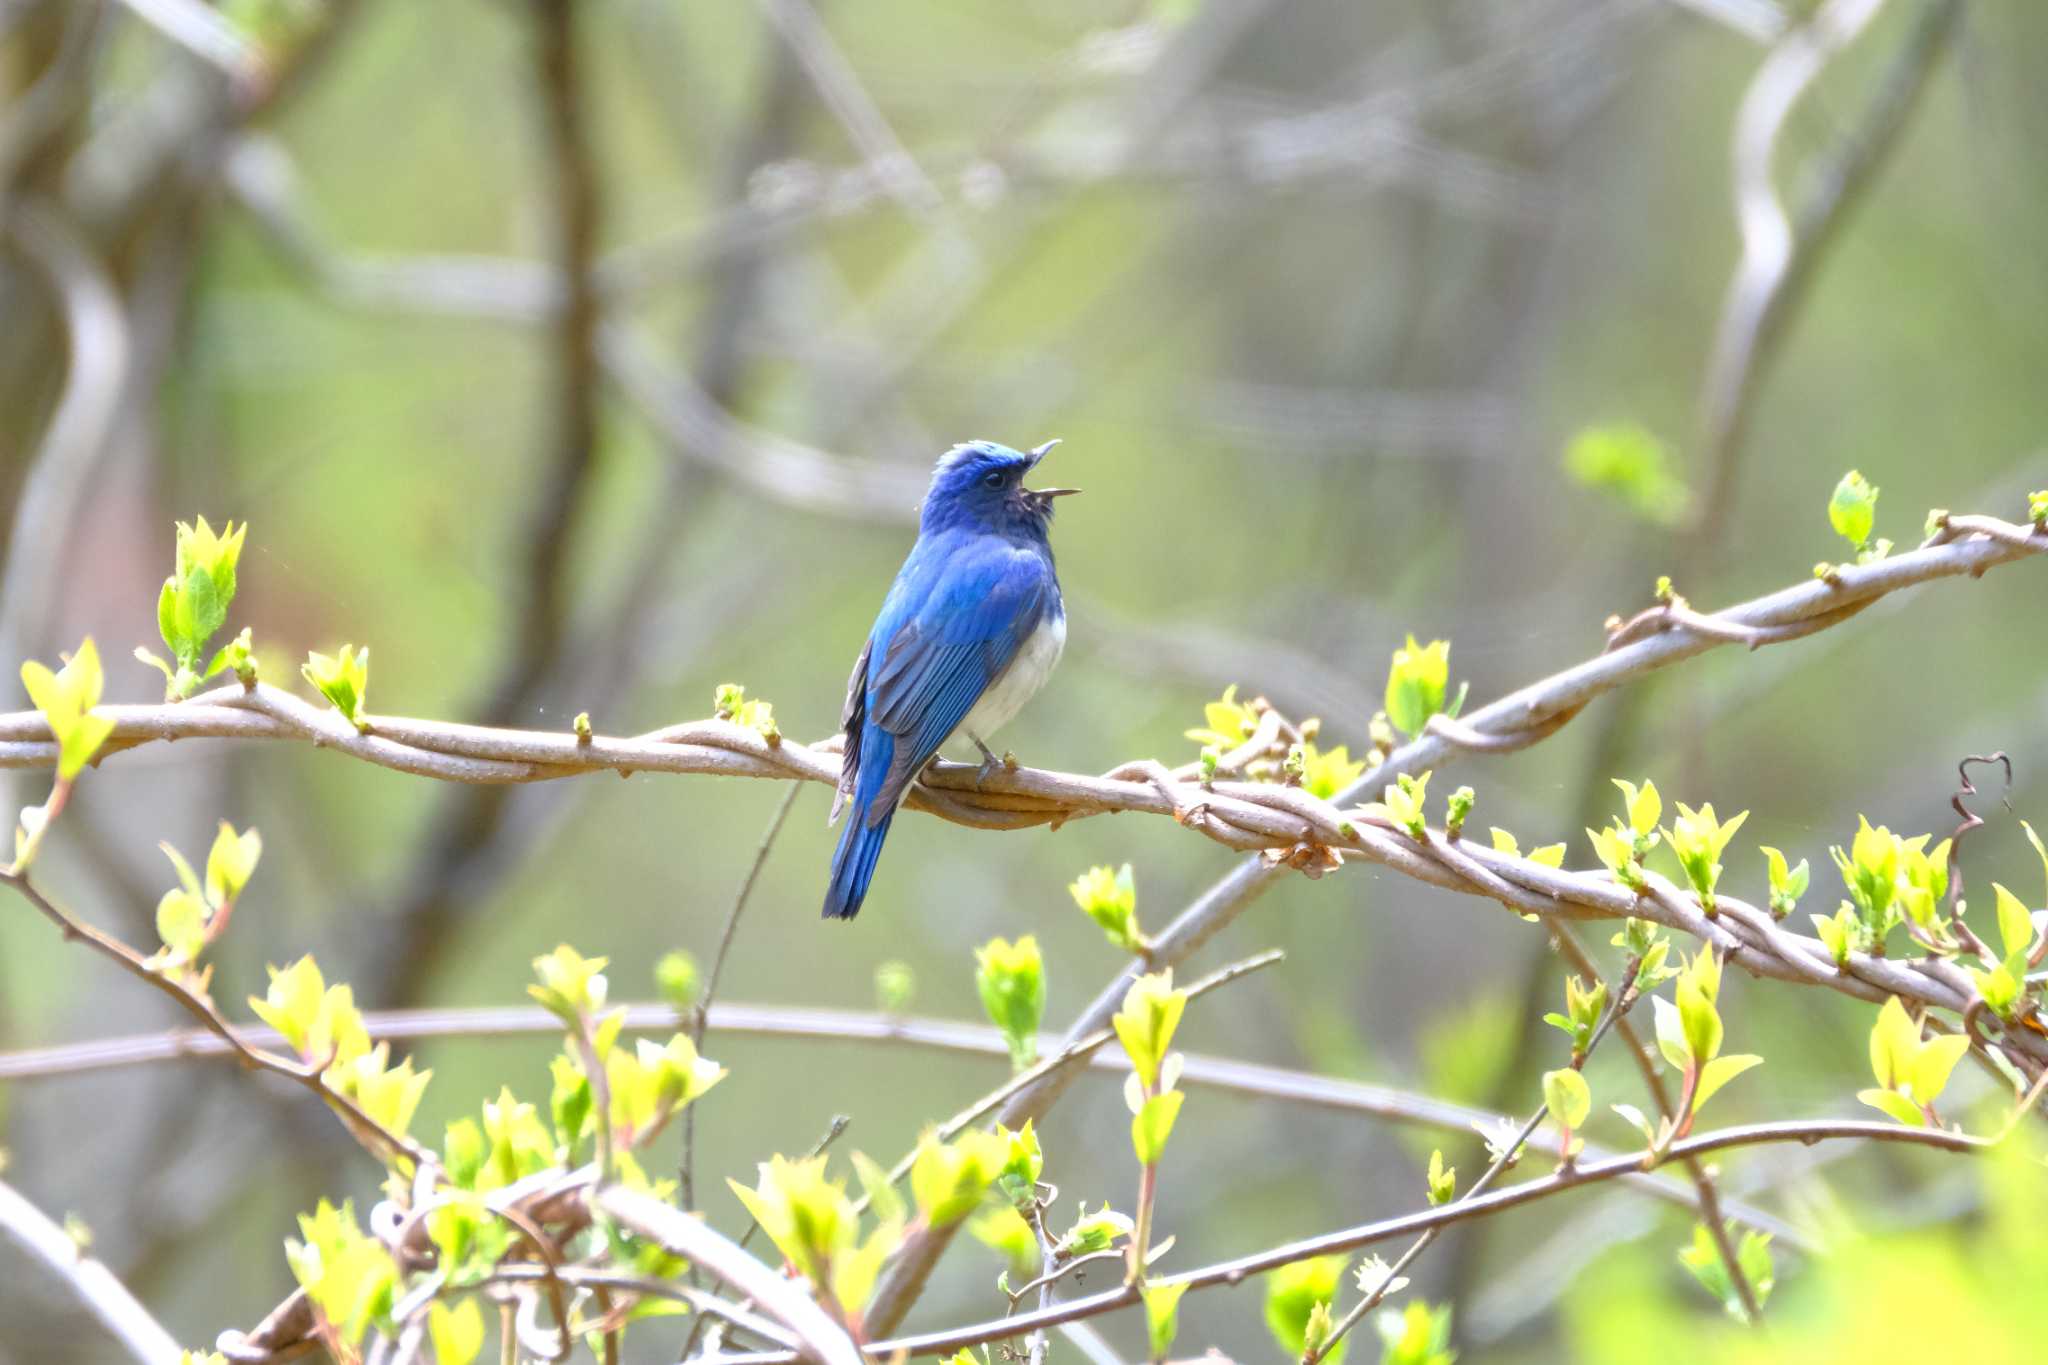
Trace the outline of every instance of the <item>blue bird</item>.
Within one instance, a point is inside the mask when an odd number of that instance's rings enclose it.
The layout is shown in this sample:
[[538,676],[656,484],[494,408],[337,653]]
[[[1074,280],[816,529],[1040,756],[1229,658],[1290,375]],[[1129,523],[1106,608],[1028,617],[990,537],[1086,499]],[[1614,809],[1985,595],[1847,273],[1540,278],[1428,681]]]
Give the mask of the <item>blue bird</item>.
[[831,819],[852,806],[832,861],[823,917],[849,920],[859,912],[895,812],[915,777],[954,733],[963,731],[982,752],[984,773],[997,761],[984,741],[1042,687],[1062,652],[1067,624],[1048,534],[1054,499],[1078,489],[1025,489],[1022,479],[1058,441],[1024,453],[987,440],[952,447],[937,463],[922,509],[919,536],[890,590],[850,677],[843,718],[843,767]]

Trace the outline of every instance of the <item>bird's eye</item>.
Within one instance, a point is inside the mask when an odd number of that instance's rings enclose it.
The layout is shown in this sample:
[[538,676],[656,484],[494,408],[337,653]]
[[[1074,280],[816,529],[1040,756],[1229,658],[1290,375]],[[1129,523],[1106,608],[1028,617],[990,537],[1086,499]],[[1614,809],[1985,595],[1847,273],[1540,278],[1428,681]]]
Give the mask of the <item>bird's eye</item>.
[[1005,475],[1000,471],[992,471],[983,478],[984,484],[991,488],[999,488],[1003,486]]

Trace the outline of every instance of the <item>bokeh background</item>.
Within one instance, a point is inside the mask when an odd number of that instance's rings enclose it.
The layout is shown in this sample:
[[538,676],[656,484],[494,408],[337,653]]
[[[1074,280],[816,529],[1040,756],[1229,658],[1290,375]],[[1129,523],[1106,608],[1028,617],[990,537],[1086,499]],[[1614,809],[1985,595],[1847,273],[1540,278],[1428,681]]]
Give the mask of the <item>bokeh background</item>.
[[[240,45],[201,57],[117,2],[0,0],[0,492],[10,525],[0,622],[7,667],[98,638],[117,700],[154,700],[153,609],[178,518],[249,521],[231,630],[251,625],[268,678],[294,681],[304,650],[369,644],[374,710],[564,730],[578,710],[614,734],[708,714],[715,685],[742,681],[801,740],[835,728],[847,670],[908,541],[929,462],[957,439],[1065,440],[1046,470],[1083,489],[1054,527],[1072,634],[1057,680],[1002,738],[1029,765],[1078,770],[1193,757],[1202,703],[1234,682],[1360,749],[1402,635],[1444,638],[1476,704],[1587,656],[1666,572],[1703,607],[1796,582],[1842,551],[1823,509],[1851,465],[1882,487],[1879,532],[1910,545],[1931,505],[2018,515],[2043,459],[2048,11],[2029,0],[1824,6],[1876,13],[1784,123],[1775,177],[1796,219],[1852,154],[1852,188],[1801,256],[1735,405],[1716,404],[1708,375],[1740,255],[1730,154],[1746,89],[1809,5],[1768,0],[1433,0],[1364,6],[1252,0],[680,4],[678,0],[191,0]],[[594,777],[508,792],[444,787],[294,746],[196,742],[126,754],[86,780],[46,857],[50,886],[82,915],[140,942],[170,874],[156,841],[202,850],[219,818],[263,829],[265,862],[216,961],[217,994],[235,1002],[304,950],[375,1006],[517,1002],[532,958],[564,940],[613,960],[614,998],[648,998],[661,952],[710,954],[780,789],[740,779]],[[1814,862],[1817,909],[1856,819],[1944,832],[1958,757],[2009,750],[2017,811],[2048,820],[2041,574],[2028,566],[1908,593],[1810,642],[1702,659],[1595,709],[1528,753],[1455,765],[1490,822],[1592,861],[1581,831],[1613,805],[1609,776],[1654,776],[1669,796],[1750,811],[1727,882],[1755,895],[1766,842]],[[92,1228],[95,1249],[194,1345],[260,1316],[291,1287],[279,1242],[318,1194],[369,1196],[376,1175],[302,1094],[197,1061],[0,1088],[10,1182]],[[1562,1040],[1536,1022],[1562,976],[1534,925],[1355,866],[1269,893],[1191,968],[1279,945],[1288,960],[1193,1007],[1183,1045],[1526,1112]],[[726,1000],[872,1008],[878,964],[910,964],[916,1013],[977,1019],[972,947],[1033,932],[1049,959],[1049,1027],[1062,1027],[1121,965],[1064,890],[1091,863],[1134,864],[1143,920],[1158,926],[1232,866],[1232,855],[1164,821],[1129,816],[1001,835],[906,816],[858,922],[819,924],[828,793],[807,789],[772,852],[720,986]],[[1689,1220],[1622,1194],[1593,1193],[1445,1239],[1410,1291],[1453,1301],[1467,1360],[1627,1359],[1643,1328],[1708,1333],[1721,1312],[1677,1267]],[[1476,1175],[1480,1143],[1204,1090],[1191,1097],[1164,1173],[1162,1227],[1188,1266],[1418,1205],[1429,1147]],[[1000,1063],[872,1044],[713,1037],[731,1076],[698,1113],[702,1207],[737,1228],[724,1180],[852,1115],[843,1144],[887,1159],[1001,1077]],[[1730,1041],[1769,1060],[1716,1103],[1723,1119],[1855,1112],[1869,1013],[1836,995],[1730,980]],[[1807,1226],[1966,1223],[1984,1196],[1974,1170],[1911,1152],[1735,1157],[1728,1187]],[[0,907],[0,1041],[8,1048],[170,1027],[168,1007],[57,938],[21,903]],[[1080,1082],[1043,1128],[1062,1199],[1132,1199],[1121,1095],[1100,1076]],[[112,1350],[13,1249],[0,1245],[0,1361],[97,1362]],[[541,1041],[483,1040],[418,1047],[436,1078],[417,1130],[430,1134],[507,1083],[545,1091]],[[1251,1288],[1189,1297],[1180,1342],[1275,1359]],[[995,1314],[994,1254],[962,1241],[913,1325]],[[2008,818],[1977,836],[1972,873],[2032,888],[2034,858]],[[1603,477],[1565,459],[1588,429],[1624,458]],[[1641,1099],[1618,1054],[1592,1068],[1598,1099]],[[1795,1314],[1808,1261],[1781,1251],[1779,1294]],[[14,773],[12,806],[41,800],[42,776]]]

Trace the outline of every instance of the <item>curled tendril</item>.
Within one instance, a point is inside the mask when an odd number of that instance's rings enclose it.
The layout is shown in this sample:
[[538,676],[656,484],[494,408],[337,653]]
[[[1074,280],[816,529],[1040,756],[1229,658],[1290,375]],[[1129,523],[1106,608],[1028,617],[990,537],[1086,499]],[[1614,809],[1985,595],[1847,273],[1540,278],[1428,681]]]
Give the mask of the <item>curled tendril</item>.
[[1962,819],[1951,835],[1948,859],[1950,908],[1960,901],[1964,886],[1960,855],[1963,838],[1971,831],[1985,824],[1985,820],[1964,805],[1964,798],[1980,794],[1968,775],[1971,765],[1999,764],[2003,767],[2006,790],[2002,797],[2002,803],[2008,812],[2013,810],[2009,793],[2013,779],[2012,761],[2003,750],[1987,755],[1968,755],[1958,763],[1959,789],[1952,795],[1951,806]]

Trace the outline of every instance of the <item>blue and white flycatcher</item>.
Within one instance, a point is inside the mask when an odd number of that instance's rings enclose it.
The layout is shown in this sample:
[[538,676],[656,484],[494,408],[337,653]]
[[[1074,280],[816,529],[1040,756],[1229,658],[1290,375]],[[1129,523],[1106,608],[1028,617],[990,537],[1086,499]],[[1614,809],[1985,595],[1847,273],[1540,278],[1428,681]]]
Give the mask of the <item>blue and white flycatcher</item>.
[[1048,534],[1055,499],[1078,489],[1026,489],[1022,479],[1058,441],[1049,441],[1027,453],[985,440],[957,445],[940,458],[922,506],[919,536],[890,589],[850,678],[843,718],[843,767],[831,818],[851,806],[835,851],[823,915],[850,920],[861,907],[894,815],[917,775],[950,737],[963,732],[980,749],[987,767],[996,761],[985,740],[1043,686],[1062,652],[1067,624]]

